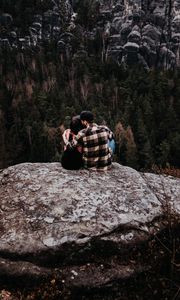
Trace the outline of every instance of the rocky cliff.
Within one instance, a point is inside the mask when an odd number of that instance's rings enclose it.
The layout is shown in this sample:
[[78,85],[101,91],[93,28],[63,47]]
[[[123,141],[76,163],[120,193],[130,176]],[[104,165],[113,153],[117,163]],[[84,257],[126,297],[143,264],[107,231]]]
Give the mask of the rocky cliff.
[[49,43],[53,43],[58,51],[67,58],[78,57],[89,55],[95,55],[96,50],[100,51],[102,56],[102,61],[113,60],[118,64],[127,67],[136,64],[142,65],[146,69],[157,67],[163,69],[173,69],[180,66],[179,53],[180,25],[180,5],[179,1],[171,0],[152,1],[144,0],[110,0],[74,1],[51,0],[47,1],[35,1],[31,4],[24,4],[20,0],[14,9],[12,1],[2,1],[1,7],[0,24],[0,45],[1,51],[37,52],[45,45]]
[[[21,278],[21,283],[28,284],[27,278],[36,279],[47,277],[53,274],[58,275],[62,283],[68,287],[89,288],[100,288],[109,287],[121,280],[125,280],[146,272],[151,272],[160,262],[157,252],[161,252],[161,258],[165,257],[172,250],[164,245],[159,235],[165,230],[172,232],[178,226],[180,211],[180,179],[172,177],[147,173],[140,173],[130,168],[114,163],[112,169],[106,173],[89,172],[88,170],[72,171],[65,171],[59,163],[24,163],[7,168],[0,173],[0,267],[0,274],[1,282],[10,278],[14,280]],[[173,254],[172,263],[178,264],[178,253]],[[152,246],[155,238],[158,243],[158,249]],[[180,245],[176,244],[177,250]]]

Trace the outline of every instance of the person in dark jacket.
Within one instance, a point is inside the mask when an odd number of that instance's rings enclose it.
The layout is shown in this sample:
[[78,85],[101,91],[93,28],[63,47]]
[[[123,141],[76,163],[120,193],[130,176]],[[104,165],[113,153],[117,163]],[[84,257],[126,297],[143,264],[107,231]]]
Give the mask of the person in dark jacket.
[[71,146],[71,144],[75,138],[75,137],[78,133],[78,132],[84,128],[81,122],[80,117],[81,116],[74,116],[71,121],[70,125],[70,129],[66,129],[63,134],[64,147],[64,151],[62,155],[61,162],[63,168],[70,170],[77,170],[83,167],[82,151],[82,147],[78,145],[77,145],[74,147]]

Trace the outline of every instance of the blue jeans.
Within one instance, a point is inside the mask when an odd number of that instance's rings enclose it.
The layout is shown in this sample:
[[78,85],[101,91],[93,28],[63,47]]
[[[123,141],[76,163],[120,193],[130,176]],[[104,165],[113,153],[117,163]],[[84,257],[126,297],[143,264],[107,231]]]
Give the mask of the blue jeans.
[[109,148],[111,148],[113,155],[115,152],[115,140],[113,139],[111,140],[109,140],[108,143]]

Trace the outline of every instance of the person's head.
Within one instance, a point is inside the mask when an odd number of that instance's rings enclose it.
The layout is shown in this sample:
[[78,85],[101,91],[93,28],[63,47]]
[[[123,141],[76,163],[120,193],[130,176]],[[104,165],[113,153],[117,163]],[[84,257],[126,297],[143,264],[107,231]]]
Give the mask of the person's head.
[[72,117],[70,125],[70,129],[76,136],[78,132],[84,128],[81,122],[80,117],[79,115]]
[[80,119],[83,125],[86,126],[91,123],[93,122],[94,118],[93,113],[89,111],[82,111],[80,115]]

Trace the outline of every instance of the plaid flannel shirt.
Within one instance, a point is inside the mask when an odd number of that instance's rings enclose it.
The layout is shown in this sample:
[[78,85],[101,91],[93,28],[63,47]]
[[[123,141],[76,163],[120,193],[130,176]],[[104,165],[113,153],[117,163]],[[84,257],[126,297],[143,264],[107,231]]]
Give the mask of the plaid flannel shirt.
[[94,123],[92,123],[86,128],[80,131],[75,138],[73,142],[74,147],[77,143],[83,147],[83,154],[84,166],[89,169],[97,170],[101,170],[104,171],[109,169],[111,165],[112,161],[112,154],[108,146],[108,140],[113,138],[113,134],[109,128],[105,126],[100,126]]

